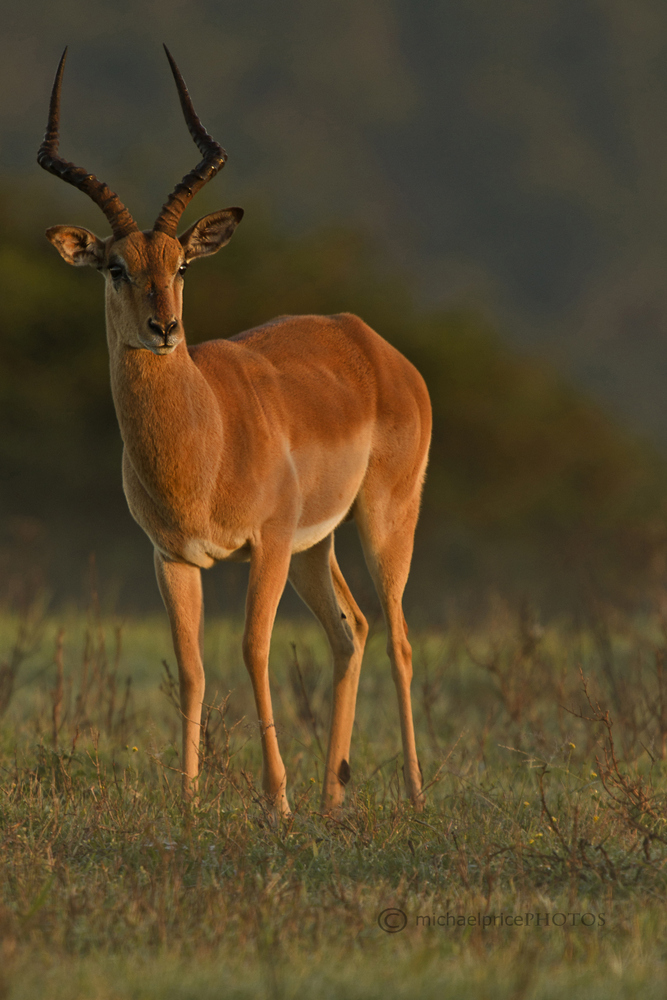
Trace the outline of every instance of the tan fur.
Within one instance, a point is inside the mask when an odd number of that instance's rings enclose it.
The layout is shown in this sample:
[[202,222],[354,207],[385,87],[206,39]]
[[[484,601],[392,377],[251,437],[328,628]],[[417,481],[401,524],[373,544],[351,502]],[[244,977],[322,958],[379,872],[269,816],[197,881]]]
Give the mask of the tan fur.
[[[177,272],[185,260],[212,250],[196,232],[198,223],[179,240],[151,231],[102,242],[84,230],[57,226],[47,234],[67,261],[100,267],[107,277],[106,312],[112,392],[124,445],[123,481],[129,509],[154,543],[157,578],[170,618],[179,671],[183,717],[183,764],[186,792],[196,784],[204,678],[201,656],[202,610],[200,570],[223,558],[251,561],[243,651],[254,689],[262,736],[264,792],[277,811],[288,812],[284,769],[277,743],[268,679],[269,642],[277,605],[288,578],[322,623],[331,644],[334,660],[334,697],[323,793],[324,809],[336,809],[343,801],[357,688],[367,625],[343,578],[333,552],[333,528],[350,514],[356,519],[368,565],[380,597],[388,627],[388,648],[398,695],[407,792],[415,805],[422,804],[421,777],[415,746],[410,700],[411,656],[401,601],[408,574],[431,429],[430,405],[424,381],[409,361],[354,315],[283,317],[230,339],[186,347],[182,326],[182,278]],[[121,260],[129,280],[113,282],[107,267]]]

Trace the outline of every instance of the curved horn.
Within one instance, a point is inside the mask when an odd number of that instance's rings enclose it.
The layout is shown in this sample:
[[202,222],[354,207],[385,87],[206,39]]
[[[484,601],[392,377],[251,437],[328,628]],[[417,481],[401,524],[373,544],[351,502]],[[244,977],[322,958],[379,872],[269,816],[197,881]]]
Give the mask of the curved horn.
[[59,136],[60,98],[64,70],[67,52],[65,48],[58,67],[51,95],[47,128],[44,139],[39,149],[37,159],[40,166],[83,191],[101,208],[111,225],[114,235],[117,239],[127,235],[138,228],[132,217],[118,197],[107,185],[85,170],[58,156]]
[[177,66],[165,44],[164,47],[176,84],[184,117],[192,138],[203,155],[202,161],[178,183],[162,208],[153,229],[171,236],[175,236],[178,223],[185,208],[194,196],[224,165],[227,159],[227,153],[208,133],[197,116],[185,83]]

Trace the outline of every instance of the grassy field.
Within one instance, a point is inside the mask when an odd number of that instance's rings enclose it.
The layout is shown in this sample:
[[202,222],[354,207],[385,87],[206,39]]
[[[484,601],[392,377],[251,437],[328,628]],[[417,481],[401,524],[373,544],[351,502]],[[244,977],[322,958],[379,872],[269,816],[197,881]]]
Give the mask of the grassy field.
[[599,998],[664,996],[666,986],[667,786],[667,639],[658,618],[630,622],[602,617],[586,628],[547,627],[500,607],[483,630],[414,635],[414,702],[419,751],[427,789],[427,809],[416,815],[403,800],[396,703],[381,630],[370,636],[360,688],[347,810],[338,821],[319,814],[318,803],[330,688],[329,654],[315,624],[279,622],[271,646],[274,702],[294,815],[273,828],[260,796],[260,747],[251,692],[240,657],[240,622],[208,621],[206,639],[208,708],[201,793],[197,806],[185,807],[179,797],[178,708],[173,681],[175,668],[165,619],[112,621],[95,614],[0,618],[0,997],[97,1000],[242,997]]

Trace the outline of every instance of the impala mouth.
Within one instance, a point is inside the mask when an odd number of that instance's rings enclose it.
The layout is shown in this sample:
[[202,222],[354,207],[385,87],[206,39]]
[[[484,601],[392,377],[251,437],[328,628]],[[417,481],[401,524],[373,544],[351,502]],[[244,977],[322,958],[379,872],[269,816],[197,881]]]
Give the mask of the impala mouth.
[[170,335],[165,337],[145,338],[140,338],[143,346],[157,356],[162,356],[171,354],[182,340],[182,336],[174,335]]

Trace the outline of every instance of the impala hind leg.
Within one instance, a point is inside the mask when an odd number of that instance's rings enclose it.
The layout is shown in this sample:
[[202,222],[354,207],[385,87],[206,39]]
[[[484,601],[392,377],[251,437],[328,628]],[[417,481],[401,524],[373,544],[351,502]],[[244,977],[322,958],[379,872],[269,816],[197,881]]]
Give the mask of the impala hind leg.
[[278,605],[287,580],[290,556],[289,546],[264,545],[254,548],[251,558],[250,571],[246,604],[246,615],[243,642],[243,658],[252,683],[260,727],[263,761],[262,785],[264,793],[274,812],[274,816],[291,814],[286,794],[286,773],[279,749],[273,713],[269,681],[269,654],[271,635]]
[[183,791],[187,798],[196,792],[199,767],[199,749],[201,730],[201,717],[205,686],[205,680],[202,659],[203,624],[203,601],[200,569],[190,565],[166,560],[155,549],[155,565],[158,584],[170,621],[174,649],[178,665],[180,697],[182,719]]
[[368,626],[345,581],[336,560],[332,533],[315,546],[292,557],[289,578],[294,588],[322,624],[332,650],[334,667],[332,711],[322,796],[322,811],[336,811],[344,801],[345,787],[350,775],[349,754],[355,712],[359,675]]
[[410,688],[413,673],[411,647],[407,637],[408,630],[402,607],[402,598],[409,572],[418,510],[418,498],[403,513],[394,509],[374,510],[367,504],[360,504],[355,514],[367,564],[375,585],[382,606],[388,633],[387,651],[390,659],[398,700],[404,762],[403,768],[407,795],[418,810],[423,807],[422,776],[416,750]]

